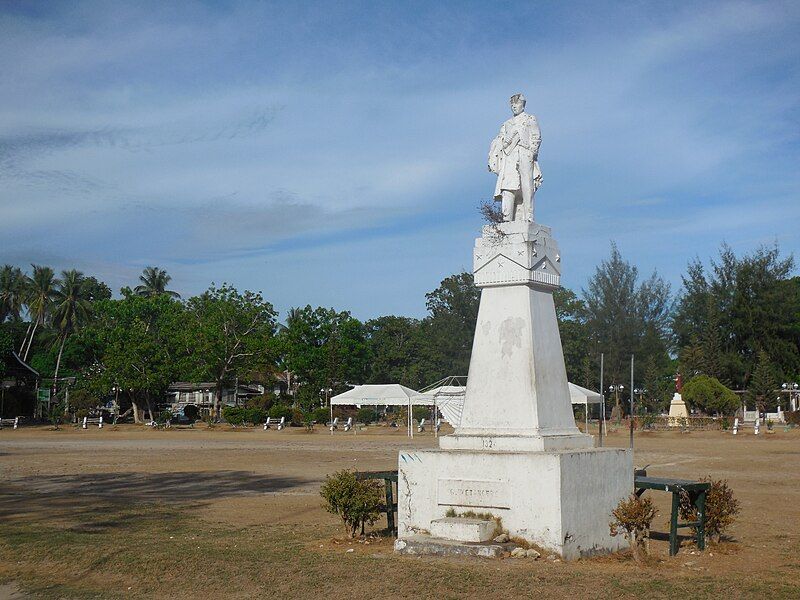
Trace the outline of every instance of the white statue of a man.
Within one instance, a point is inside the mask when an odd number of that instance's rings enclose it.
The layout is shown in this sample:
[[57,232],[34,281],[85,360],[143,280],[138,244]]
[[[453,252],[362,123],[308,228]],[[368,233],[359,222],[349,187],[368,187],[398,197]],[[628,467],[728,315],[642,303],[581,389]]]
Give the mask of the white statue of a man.
[[536,117],[525,112],[526,98],[521,94],[516,94],[509,98],[513,117],[504,122],[498,135],[491,144],[488,161],[489,170],[498,175],[494,196],[495,201],[502,201],[503,221],[533,221],[534,195],[542,181],[542,175],[537,162],[539,148],[541,143],[541,136]]

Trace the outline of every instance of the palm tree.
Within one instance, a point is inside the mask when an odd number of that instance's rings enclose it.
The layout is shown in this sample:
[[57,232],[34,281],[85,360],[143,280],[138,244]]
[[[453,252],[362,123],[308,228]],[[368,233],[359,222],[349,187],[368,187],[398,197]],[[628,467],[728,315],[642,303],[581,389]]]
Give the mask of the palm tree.
[[168,275],[166,271],[156,267],[147,266],[143,271],[139,278],[141,285],[136,286],[134,290],[137,295],[145,297],[152,297],[164,294],[174,298],[180,298],[180,294],[176,292],[166,289],[166,287],[171,280],[171,276]]
[[55,276],[53,269],[45,266],[32,265],[33,273],[28,282],[28,289],[26,297],[26,305],[33,325],[29,336],[26,335],[21,352],[23,360],[27,360],[38,327],[45,324],[49,318],[56,294],[56,290],[60,282]]
[[63,350],[67,338],[83,324],[87,321],[91,312],[91,303],[83,274],[75,269],[67,271],[62,271],[61,279],[55,289],[55,299],[52,311],[52,322],[58,334],[57,340],[61,340],[55,369],[53,386],[54,394],[57,389],[58,376]]
[[26,275],[17,267],[7,264],[0,268],[0,323],[4,322],[7,317],[18,321],[24,302],[25,287]]

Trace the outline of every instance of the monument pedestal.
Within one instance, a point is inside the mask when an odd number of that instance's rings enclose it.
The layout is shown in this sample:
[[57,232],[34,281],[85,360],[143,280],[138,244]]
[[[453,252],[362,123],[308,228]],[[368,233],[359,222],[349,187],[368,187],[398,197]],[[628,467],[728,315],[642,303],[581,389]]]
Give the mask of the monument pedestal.
[[[453,508],[457,515],[470,511],[499,517],[509,535],[529,541],[569,559],[620,549],[624,541],[608,533],[612,509],[633,491],[632,451],[620,449],[594,449],[592,436],[582,434],[575,425],[552,293],[560,284],[560,254],[548,227],[528,222],[510,222],[485,227],[474,248],[474,283],[482,289],[462,416],[453,435],[440,437],[440,450],[400,452],[398,490],[398,552],[419,547],[419,536],[431,533],[431,525]],[[403,541],[414,537],[413,546]]]
[[401,540],[431,532],[431,525],[452,509],[459,515],[466,512],[487,513],[501,520],[501,526],[512,537],[519,537],[568,559],[620,550],[626,543],[622,536],[611,537],[609,531],[610,512],[622,498],[627,497],[633,489],[632,452],[624,449],[603,448],[553,452],[496,452],[453,450],[431,450],[401,453],[399,462],[398,533],[398,551],[405,551]]
[[689,415],[688,410],[685,403],[682,399],[682,394],[675,392],[671,401],[669,411],[669,426],[673,427],[684,426]]

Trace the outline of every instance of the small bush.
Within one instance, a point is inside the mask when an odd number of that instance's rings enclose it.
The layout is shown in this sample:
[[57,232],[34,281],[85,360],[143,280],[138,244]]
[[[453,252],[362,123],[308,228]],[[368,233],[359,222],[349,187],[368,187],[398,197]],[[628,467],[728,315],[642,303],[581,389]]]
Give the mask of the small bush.
[[624,535],[630,546],[634,560],[638,562],[642,559],[641,551],[645,557],[649,552],[649,534],[652,522],[656,514],[656,510],[650,498],[643,498],[633,494],[628,498],[621,500],[612,513],[614,520],[609,523],[610,533],[613,537],[620,533]]
[[422,406],[416,406],[412,408],[412,413],[413,419],[419,422],[423,419],[429,419],[431,415],[431,408]]
[[323,424],[327,423],[330,417],[330,410],[324,407],[320,407],[313,410],[311,414],[311,418],[314,422]]
[[373,525],[380,516],[380,508],[383,501],[383,493],[380,483],[375,480],[357,480],[354,471],[342,470],[326,477],[325,481],[321,488],[320,494],[325,501],[324,508],[329,512],[337,515],[341,518],[348,536],[353,538],[359,530],[363,536],[365,525]]
[[225,406],[222,411],[222,418],[228,423],[233,426],[238,426],[243,424],[245,420],[245,409],[241,407],[231,406]]
[[375,421],[375,412],[373,408],[363,407],[357,411],[356,421],[368,425]]
[[309,419],[308,415],[311,413],[304,413],[300,408],[295,408],[291,410],[291,424],[295,426],[301,426],[305,424]]
[[647,413],[641,417],[641,428],[644,430],[654,430],[658,419],[657,415],[653,413]]
[[293,413],[291,407],[284,405],[276,404],[270,408],[269,413],[269,417],[276,419],[285,418],[287,422],[291,421]]
[[[709,476],[700,480],[710,482],[711,486],[706,495],[705,512],[705,535],[717,543],[722,535],[734,521],[740,507],[739,501],[734,498],[733,493],[726,480],[712,480]],[[697,519],[696,509],[691,501],[688,493],[681,494],[679,510],[682,519],[693,521]]]
[[688,405],[709,414],[718,413],[724,415],[731,415],[740,407],[740,400],[738,396],[715,378],[704,375],[696,375],[682,388],[682,397]]
[[784,413],[784,417],[787,424],[794,425],[800,425],[800,410],[796,411],[788,411]]
[[58,430],[60,425],[63,421],[65,407],[64,403],[58,403],[50,406],[47,416],[54,430]]
[[254,425],[262,423],[266,420],[267,413],[262,409],[258,407],[252,407],[248,408],[245,408],[245,420],[246,422]]

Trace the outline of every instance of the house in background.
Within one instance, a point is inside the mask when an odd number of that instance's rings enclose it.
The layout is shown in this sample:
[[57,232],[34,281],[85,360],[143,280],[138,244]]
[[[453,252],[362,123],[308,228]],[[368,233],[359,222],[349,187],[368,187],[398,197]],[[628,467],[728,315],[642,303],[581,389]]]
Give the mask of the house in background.
[[[209,382],[192,383],[188,382],[174,382],[168,387],[166,403],[169,410],[174,414],[183,413],[183,409],[188,405],[194,405],[199,409],[201,417],[209,415],[214,405],[214,398],[216,391],[215,383]],[[265,386],[258,384],[245,384],[241,384],[223,387],[220,409],[226,406],[239,406],[244,404],[248,398],[261,395],[265,392]]]

